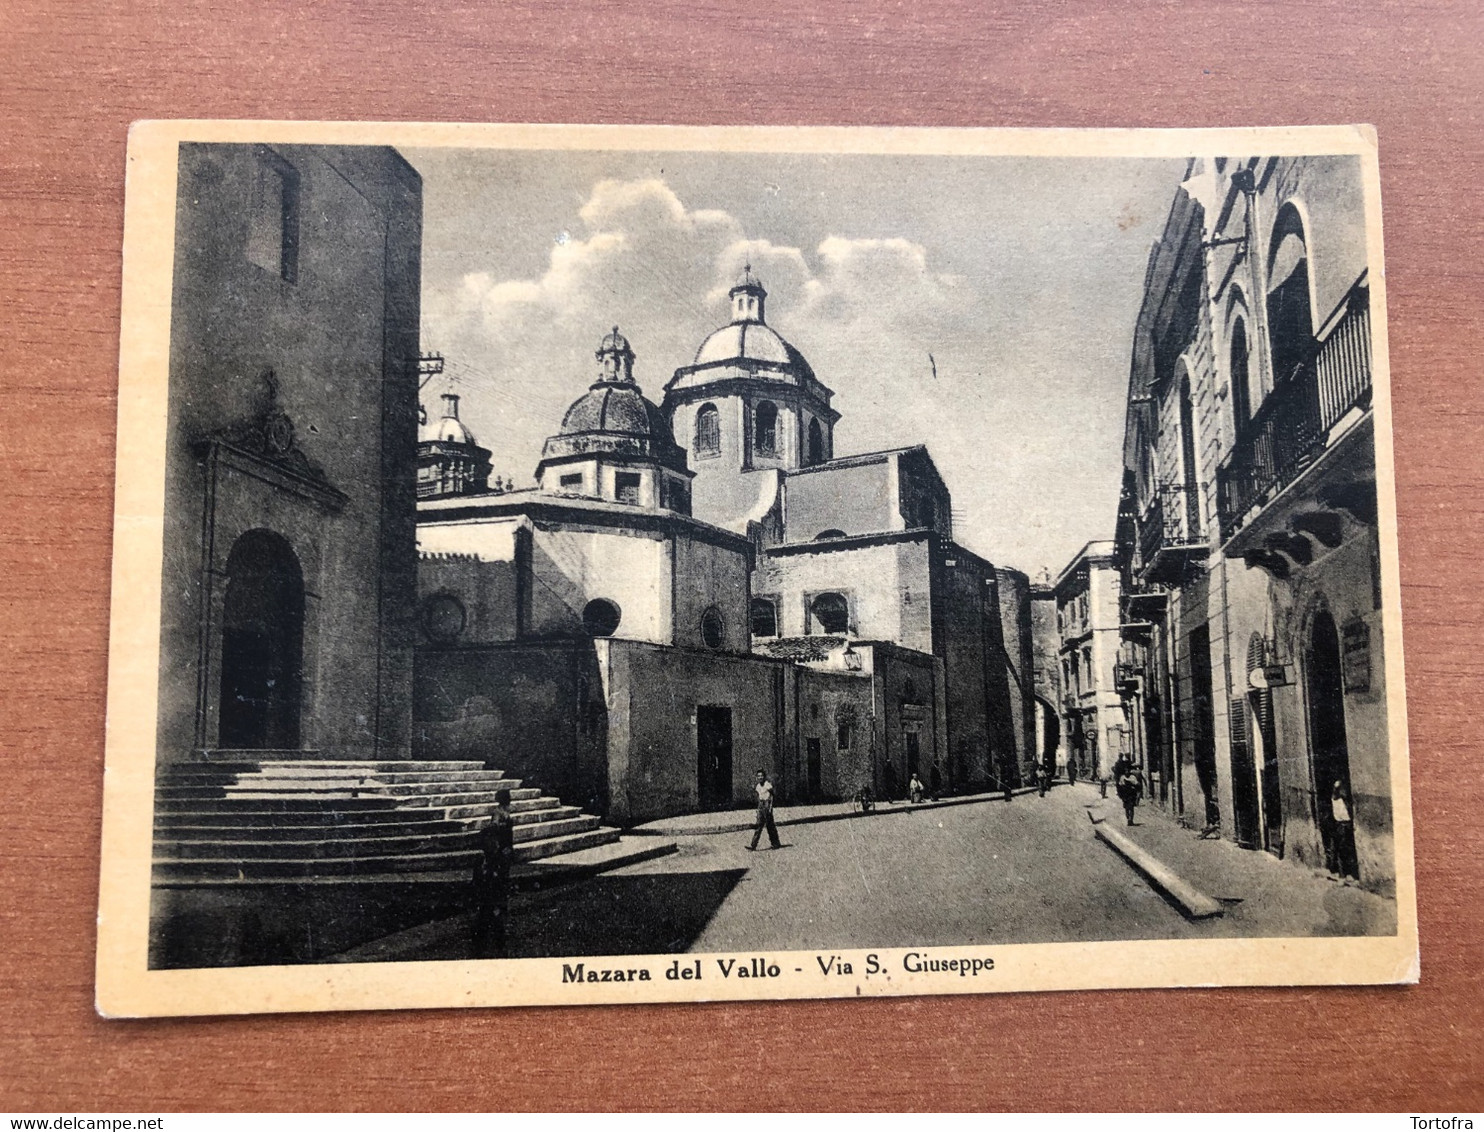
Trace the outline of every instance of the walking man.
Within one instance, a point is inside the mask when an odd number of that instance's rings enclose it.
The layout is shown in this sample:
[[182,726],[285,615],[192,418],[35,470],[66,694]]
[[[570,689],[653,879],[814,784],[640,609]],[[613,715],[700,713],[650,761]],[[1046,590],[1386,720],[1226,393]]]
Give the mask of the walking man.
[[513,857],[513,819],[511,809],[511,793],[507,788],[496,791],[496,806],[480,837],[481,858],[476,862],[474,875],[477,903],[473,942],[476,958],[500,958],[506,954],[506,932],[509,904],[509,880]]
[[773,808],[774,787],[763,770],[759,769],[756,774],[755,791],[757,798],[757,810],[755,827],[752,840],[748,847],[749,851],[756,850],[762,832],[766,828],[772,850],[781,847],[774,820]]

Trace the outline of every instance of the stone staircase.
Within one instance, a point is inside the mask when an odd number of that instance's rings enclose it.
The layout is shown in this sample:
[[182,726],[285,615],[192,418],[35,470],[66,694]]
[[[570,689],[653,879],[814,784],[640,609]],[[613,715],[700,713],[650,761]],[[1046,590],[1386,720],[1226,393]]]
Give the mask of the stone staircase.
[[477,761],[344,761],[273,759],[174,764],[157,776],[153,875],[157,885],[344,879],[449,880],[468,875],[478,855],[477,838],[495,806],[496,790],[511,790],[516,861],[528,862],[615,843],[621,834],[593,817]]

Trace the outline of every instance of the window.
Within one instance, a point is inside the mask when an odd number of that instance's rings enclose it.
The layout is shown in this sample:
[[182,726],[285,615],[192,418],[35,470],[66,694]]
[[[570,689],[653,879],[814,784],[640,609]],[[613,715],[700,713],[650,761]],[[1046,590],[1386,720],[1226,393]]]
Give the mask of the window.
[[296,282],[299,238],[299,176],[296,170],[276,154],[266,149],[260,149],[250,205],[246,254],[249,261],[291,283]]
[[777,454],[778,412],[776,405],[768,400],[758,403],[755,412],[754,450],[760,455],[773,456]]
[[583,486],[583,477],[582,473],[560,475],[559,488],[562,493],[577,494],[581,493]]
[[908,676],[904,683],[902,698],[904,703],[918,703],[917,689],[914,680]]
[[640,504],[640,493],[641,477],[639,473],[618,472],[615,477],[616,495],[617,502],[635,505]]
[[1274,230],[1270,249],[1267,304],[1273,380],[1276,384],[1285,381],[1307,357],[1312,346],[1314,329],[1309,294],[1309,274],[1306,245],[1301,218],[1292,204],[1287,204],[1280,211]]
[[720,435],[719,414],[715,404],[707,403],[700,408],[696,416],[694,449],[696,457],[712,457],[720,454]]
[[816,630],[828,634],[846,634],[849,630],[849,609],[847,600],[844,595],[837,593],[823,593],[813,599],[810,608]]
[[839,719],[837,723],[837,749],[842,752],[850,751],[853,738],[853,723],[848,719]]
[[812,466],[825,462],[823,432],[817,419],[811,419],[808,428],[808,440],[807,463]]
[[463,633],[467,623],[467,616],[463,604],[452,594],[440,593],[432,596],[423,605],[422,618],[424,631],[433,642],[444,644],[451,643]]
[[666,505],[669,509],[681,514],[690,515],[692,507],[691,490],[689,483],[678,480],[666,480],[667,500]]
[[1231,335],[1230,362],[1230,379],[1234,421],[1236,432],[1240,435],[1250,420],[1254,403],[1249,377],[1249,350],[1244,320],[1238,318],[1234,323]]
[[594,599],[585,606],[582,617],[585,630],[593,637],[610,637],[617,629],[621,621],[621,611],[616,604],[605,599]]
[[721,648],[725,642],[725,627],[721,612],[713,605],[703,613],[700,624],[702,641],[709,648]]
[[773,600],[766,598],[753,598],[750,605],[751,634],[755,637],[774,637],[778,636],[777,607]]
[[834,528],[830,528],[821,531],[814,536],[814,541],[820,541],[847,537],[845,531]]

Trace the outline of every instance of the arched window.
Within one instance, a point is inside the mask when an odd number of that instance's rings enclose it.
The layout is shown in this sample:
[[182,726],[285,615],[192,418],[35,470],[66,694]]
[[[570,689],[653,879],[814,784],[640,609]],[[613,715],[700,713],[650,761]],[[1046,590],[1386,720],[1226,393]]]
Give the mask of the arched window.
[[816,465],[825,462],[824,439],[822,429],[817,419],[811,419],[808,428],[808,438],[807,465]]
[[751,635],[760,638],[776,637],[778,633],[776,604],[769,598],[753,598],[750,605]]
[[725,624],[720,611],[713,605],[704,611],[700,625],[702,641],[707,647],[715,649],[720,648],[725,644]]
[[1314,329],[1310,299],[1306,241],[1300,216],[1296,208],[1289,203],[1280,211],[1270,244],[1267,307],[1274,384],[1281,383],[1291,377],[1295,368],[1306,359],[1312,347]]
[[814,537],[814,541],[820,541],[847,537],[845,531],[834,528],[828,528],[817,533]]
[[1230,362],[1230,381],[1235,427],[1238,434],[1242,433],[1250,419],[1257,399],[1252,396],[1249,373],[1250,369],[1249,350],[1245,323],[1240,317],[1235,320],[1231,333]]
[[615,603],[605,599],[594,599],[585,606],[582,617],[585,630],[593,637],[609,637],[616,631],[621,621],[621,611]]
[[719,412],[714,404],[706,403],[699,409],[696,417],[694,450],[697,457],[717,456],[720,452],[720,435]]
[[1185,519],[1185,534],[1192,542],[1200,529],[1200,502],[1194,417],[1189,378],[1182,375],[1179,406],[1181,439],[1182,491]]
[[777,455],[778,429],[778,410],[776,405],[768,400],[758,403],[755,412],[754,448],[757,455],[772,456]]
[[846,634],[849,630],[849,603],[843,594],[831,592],[818,595],[814,598],[810,606],[812,617],[816,631],[827,634]]

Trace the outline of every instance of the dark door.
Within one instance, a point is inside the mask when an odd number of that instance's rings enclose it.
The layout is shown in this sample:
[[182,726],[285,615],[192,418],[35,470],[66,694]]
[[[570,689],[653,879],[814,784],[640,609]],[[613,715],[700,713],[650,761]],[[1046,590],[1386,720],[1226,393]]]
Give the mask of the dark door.
[[[1212,674],[1209,625],[1203,624],[1192,630],[1189,639],[1191,683],[1188,716],[1182,722],[1191,739],[1193,760],[1205,802],[1205,820],[1209,827],[1220,823],[1220,812],[1217,794],[1217,782]],[[1187,710],[1182,703],[1182,714]]]
[[697,708],[698,788],[700,808],[707,810],[723,809],[731,806],[733,799],[732,736],[732,711],[730,707],[703,705]]
[[286,541],[272,532],[257,530],[241,535],[228,557],[223,620],[219,746],[234,749],[289,749],[299,747],[302,680],[304,589],[299,563]]
[[1320,831],[1328,866],[1332,872],[1358,877],[1358,863],[1355,859],[1353,839],[1337,842],[1333,800],[1334,788],[1338,782],[1347,806],[1352,802],[1345,722],[1340,648],[1335,624],[1329,612],[1322,611],[1316,616],[1311,632],[1311,650],[1307,676],[1312,767],[1316,823]]
[[1282,805],[1274,711],[1271,690],[1265,689],[1251,695],[1249,699],[1253,722],[1254,737],[1260,754],[1263,819],[1263,844],[1268,851],[1281,857],[1284,851]]
[[821,745],[819,738],[806,738],[806,764],[808,797],[810,801],[818,801],[822,796]]
[[919,774],[920,752],[920,737],[918,731],[909,731],[905,732],[906,772],[909,780],[914,775]]
[[1250,732],[1250,718],[1244,698],[1233,698],[1230,703],[1232,797],[1235,841],[1244,848],[1256,848],[1259,844],[1259,810],[1256,765]]

